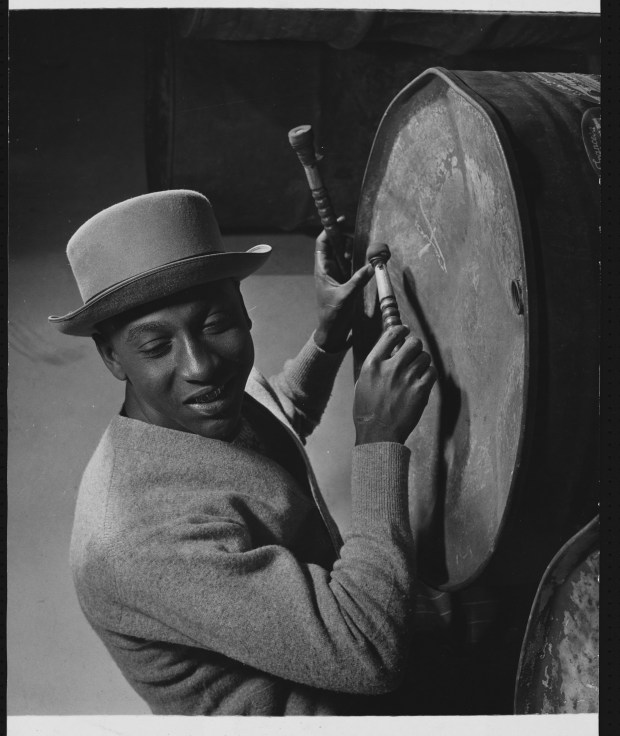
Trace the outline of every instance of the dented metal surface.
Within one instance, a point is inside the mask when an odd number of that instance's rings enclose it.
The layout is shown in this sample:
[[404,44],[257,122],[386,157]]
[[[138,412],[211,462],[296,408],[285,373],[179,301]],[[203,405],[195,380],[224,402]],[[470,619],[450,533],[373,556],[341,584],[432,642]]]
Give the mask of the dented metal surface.
[[[390,273],[403,322],[424,340],[439,377],[421,422],[410,438],[410,520],[418,542],[419,571],[423,580],[437,589],[455,590],[471,583],[494,561],[493,575],[535,585],[556,549],[594,514],[595,500],[588,496],[595,473],[597,397],[598,185],[584,149],[580,128],[583,112],[592,102],[564,94],[526,73],[458,72],[430,69],[407,86],[389,106],[377,133],[363,183],[356,232],[355,267],[362,265],[369,243],[386,242],[391,250]],[[354,329],[354,356],[358,369],[380,330],[373,282],[367,287]]]
[[552,561],[543,577],[533,604],[521,653],[515,696],[515,711],[520,714],[539,713],[587,713],[598,712],[599,696],[599,587],[600,565],[599,521],[598,516],[563,547]]
[[[502,516],[516,463],[524,400],[525,317],[516,313],[511,294],[511,283],[525,280],[519,222],[507,166],[489,120],[439,77],[422,89],[407,108],[384,164],[386,175],[373,197],[368,240],[388,242],[392,255],[389,266],[398,303],[404,311],[404,322],[425,340],[441,378],[410,446],[416,493],[411,496],[410,516],[422,544],[421,554],[438,567],[443,553],[451,562],[450,576],[468,579],[490,550]],[[439,490],[445,489],[446,506],[441,512],[446,522],[442,535],[433,526],[434,504],[443,503]],[[371,314],[374,308],[374,294],[368,289],[366,308]],[[462,543],[461,530],[466,530],[466,544]],[[472,153],[485,149],[484,158]]]

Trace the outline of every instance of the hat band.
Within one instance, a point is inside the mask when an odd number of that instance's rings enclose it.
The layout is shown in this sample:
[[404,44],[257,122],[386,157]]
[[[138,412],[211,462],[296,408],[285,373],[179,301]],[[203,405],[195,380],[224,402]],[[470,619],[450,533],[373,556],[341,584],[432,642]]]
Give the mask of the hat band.
[[120,287],[125,283],[141,276],[145,276],[149,273],[163,269],[184,261],[201,256],[206,256],[210,255],[223,254],[227,252],[222,250],[213,250],[201,253],[189,255],[179,259],[158,266],[142,273],[130,276],[116,283],[106,287],[100,290],[91,296],[84,302],[84,306],[87,306],[91,302],[99,298],[100,296],[114,287]]

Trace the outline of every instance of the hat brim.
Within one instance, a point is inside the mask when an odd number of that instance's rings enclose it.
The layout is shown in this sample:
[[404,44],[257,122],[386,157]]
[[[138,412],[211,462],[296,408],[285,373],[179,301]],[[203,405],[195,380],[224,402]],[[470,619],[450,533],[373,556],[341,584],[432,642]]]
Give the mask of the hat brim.
[[96,331],[95,326],[101,322],[131,309],[171,295],[188,288],[226,278],[243,279],[250,275],[264,264],[273,249],[268,245],[259,245],[244,252],[233,252],[202,254],[166,264],[121,282],[95,296],[79,308],[63,316],[50,316],[47,320],[62,333],[77,336],[92,336]]

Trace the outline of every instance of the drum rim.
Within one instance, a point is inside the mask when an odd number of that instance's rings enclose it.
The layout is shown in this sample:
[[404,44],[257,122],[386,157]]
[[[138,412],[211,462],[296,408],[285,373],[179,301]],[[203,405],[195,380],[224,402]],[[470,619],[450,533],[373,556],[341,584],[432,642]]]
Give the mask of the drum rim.
[[[536,409],[536,391],[538,372],[537,350],[538,338],[538,312],[535,299],[531,297],[537,290],[532,231],[523,185],[509,134],[500,117],[491,104],[478,94],[460,77],[458,72],[439,67],[430,67],[415,78],[398,93],[387,107],[375,134],[362,181],[355,231],[355,241],[357,245],[363,240],[358,236],[362,228],[369,220],[364,205],[366,189],[372,191],[372,172],[381,153],[384,131],[399,108],[409,100],[411,96],[435,78],[440,78],[452,89],[464,98],[491,122],[495,139],[510,175],[510,190],[514,207],[521,227],[518,234],[519,256],[523,265],[524,280],[522,286],[524,308],[524,373],[522,393],[523,404],[522,419],[517,446],[515,464],[503,511],[491,546],[483,560],[468,576],[455,582],[438,582],[420,572],[420,577],[425,583],[441,591],[455,592],[466,587],[479,578],[492,561],[515,505],[515,489],[522,481],[527,469],[532,450]],[[353,269],[361,267],[358,246],[353,252]],[[513,72],[478,72],[513,77]]]

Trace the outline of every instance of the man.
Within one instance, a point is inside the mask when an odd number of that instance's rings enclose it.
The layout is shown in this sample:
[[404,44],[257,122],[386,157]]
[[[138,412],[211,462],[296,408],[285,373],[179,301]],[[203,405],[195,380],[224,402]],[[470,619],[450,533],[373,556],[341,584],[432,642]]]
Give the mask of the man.
[[126,385],[123,409],[111,422],[84,473],[78,497],[71,549],[72,568],[81,608],[126,677],[156,714],[334,715],[377,712],[378,695],[394,690],[403,676],[410,635],[413,598],[414,550],[407,510],[407,449],[403,443],[420,419],[435,378],[428,355],[404,327],[384,333],[364,364],[355,389],[351,532],[343,544],[318,489],[302,444],[320,419],[346,348],[355,296],[373,275],[370,265],[359,269],[346,284],[338,284],[324,233],[317,241],[316,276],[319,316],[317,329],[296,358],[287,362],[282,373],[269,382],[253,369],[253,343],[238,282],[265,262],[270,246],[257,246],[244,253],[226,253],[208,200],[196,192],[177,190],[140,196],[114,206],[88,220],[70,240],[67,252],[84,304],[68,315],[49,319],[64,334],[92,335],[106,367]]

